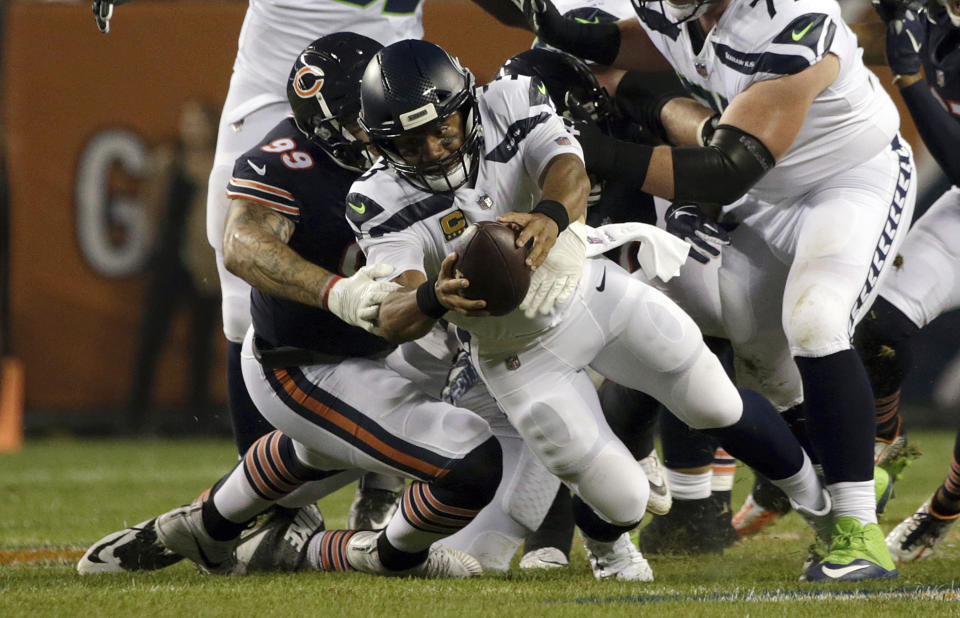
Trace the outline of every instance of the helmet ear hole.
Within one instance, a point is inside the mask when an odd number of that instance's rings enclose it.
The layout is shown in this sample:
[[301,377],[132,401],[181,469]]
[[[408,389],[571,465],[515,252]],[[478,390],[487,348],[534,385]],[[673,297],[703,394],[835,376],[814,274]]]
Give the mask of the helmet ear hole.
[[341,167],[357,171],[364,171],[370,167],[371,158],[353,136],[343,128],[344,124],[355,117],[359,108],[359,83],[366,65],[382,47],[378,42],[365,36],[349,32],[339,32],[315,40],[300,53],[291,70],[287,85],[287,95],[297,127],[311,140],[321,148]]

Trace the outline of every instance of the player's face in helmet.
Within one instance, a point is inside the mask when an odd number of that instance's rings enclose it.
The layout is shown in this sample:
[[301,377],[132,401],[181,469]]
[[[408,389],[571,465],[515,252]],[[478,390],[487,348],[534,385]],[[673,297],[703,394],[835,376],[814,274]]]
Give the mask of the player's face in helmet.
[[675,24],[678,24],[697,19],[706,14],[712,7],[724,4],[725,0],[646,0],[647,5],[659,6],[667,19]]
[[473,92],[473,75],[440,47],[424,41],[406,40],[387,47],[367,66],[361,89],[362,109],[360,124],[370,135],[371,142],[401,177],[422,190],[433,192],[452,191],[466,183],[478,162],[482,136],[477,105]]
[[463,117],[458,111],[444,120],[431,123],[419,129],[403,134],[394,141],[396,151],[406,163],[416,165],[424,169],[436,168],[434,175],[441,175],[454,169],[458,162],[455,156],[463,143],[464,135]]
[[368,141],[358,124],[360,79],[368,62],[383,46],[368,37],[352,33],[342,32],[323,37],[310,44],[298,57],[288,79],[287,94],[298,128],[317,144],[340,166],[356,171],[364,171],[371,166],[374,156],[368,149]]

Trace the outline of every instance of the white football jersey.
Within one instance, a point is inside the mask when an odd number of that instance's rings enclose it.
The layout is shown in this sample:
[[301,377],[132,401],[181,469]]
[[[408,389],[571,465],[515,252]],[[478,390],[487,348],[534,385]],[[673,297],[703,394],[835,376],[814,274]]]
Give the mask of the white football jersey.
[[839,5],[833,0],[733,0],[708,35],[699,54],[694,54],[688,24],[674,26],[665,24],[659,3],[632,0],[639,20],[656,46],[675,69],[691,94],[705,104],[722,113],[731,100],[754,83],[797,73],[820,61],[828,53],[836,54],[841,64],[837,79],[815,99],[797,138],[776,166],[751,189],[750,195],[762,199],[775,200],[809,190],[821,178],[850,168],[873,157],[888,146],[899,128],[899,115],[892,101],[873,74],[864,65],[856,37],[841,18]]
[[324,35],[336,32],[353,32],[370,37],[385,45],[404,39],[422,39],[422,0],[250,0],[239,39],[234,71],[243,80],[262,83],[263,94],[273,98],[264,102],[286,101],[285,91],[287,76],[296,57],[310,42]]
[[[381,160],[352,186],[347,198],[346,215],[369,262],[392,264],[397,274],[410,270],[422,271],[429,277],[437,277],[443,258],[456,249],[459,237],[474,222],[495,220],[498,215],[510,212],[529,212],[539,201],[542,194],[538,181],[547,164],[558,155],[572,153],[582,158],[582,152],[576,140],[570,136],[538,79],[513,75],[476,89],[483,134],[482,153],[474,186],[467,184],[452,192],[431,193],[418,189],[400,177]],[[482,339],[513,341],[542,332],[558,320],[565,306],[556,308],[549,315],[527,320],[520,310],[501,317],[471,318],[450,312],[444,317]]]

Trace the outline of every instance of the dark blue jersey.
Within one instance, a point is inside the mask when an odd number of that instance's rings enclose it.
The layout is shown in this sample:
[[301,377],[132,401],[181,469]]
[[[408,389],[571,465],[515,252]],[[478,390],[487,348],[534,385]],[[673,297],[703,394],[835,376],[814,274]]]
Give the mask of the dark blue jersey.
[[[304,136],[296,127],[291,117],[282,121],[256,146],[237,159],[227,191],[228,197],[248,200],[268,207],[295,221],[295,228],[288,244],[300,256],[330,271],[349,277],[364,264],[364,257],[345,218],[345,196],[358,174],[340,167],[320,148]],[[254,329],[259,338],[271,347],[288,346],[308,349],[342,357],[370,356],[390,348],[392,344],[359,328],[347,324],[332,314],[319,308],[266,294],[254,289],[251,294],[251,310]]]

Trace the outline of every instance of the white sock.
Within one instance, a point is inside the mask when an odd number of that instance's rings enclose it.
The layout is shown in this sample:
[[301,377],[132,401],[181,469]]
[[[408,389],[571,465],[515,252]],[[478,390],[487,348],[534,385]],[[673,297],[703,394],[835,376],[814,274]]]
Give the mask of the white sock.
[[692,500],[709,498],[711,494],[711,490],[712,470],[708,470],[702,473],[693,474],[678,472],[668,468],[666,470],[666,476],[673,498],[683,500]]
[[827,488],[830,492],[833,503],[833,512],[835,518],[846,516],[854,517],[863,524],[877,523],[876,510],[876,497],[873,479],[868,481],[856,482],[841,482],[828,485]]
[[712,492],[725,491],[732,491],[735,478],[736,468],[736,460],[721,447],[716,449],[712,467],[711,488]]
[[804,453],[803,463],[799,471],[786,479],[770,481],[781,490],[796,503],[813,512],[820,512],[826,505],[820,481],[809,457]]

